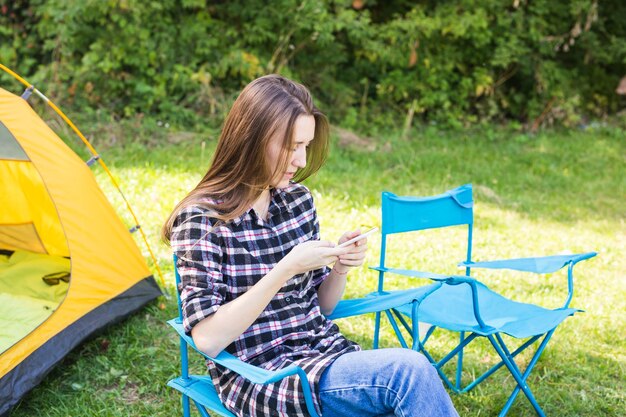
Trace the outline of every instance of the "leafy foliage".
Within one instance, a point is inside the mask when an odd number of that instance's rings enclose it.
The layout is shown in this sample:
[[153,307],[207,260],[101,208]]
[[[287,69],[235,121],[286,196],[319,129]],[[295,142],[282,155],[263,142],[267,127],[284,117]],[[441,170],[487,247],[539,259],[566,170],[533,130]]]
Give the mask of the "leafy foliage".
[[0,9],[0,61],[22,73],[64,102],[105,108],[122,118],[141,113],[157,113],[177,124],[222,118],[233,95],[252,78],[275,71],[297,79],[309,86],[335,121],[348,127],[383,126],[414,119],[461,127],[484,121],[515,120],[532,128],[555,121],[569,126],[618,112],[625,107],[625,99],[614,93],[626,65],[626,3],[620,0],[572,0],[561,2],[546,0],[477,0],[379,2],[372,0],[276,0],[269,5],[259,0],[247,1],[166,0],[147,2],[136,0],[106,0],[69,1],[18,0],[3,4]]

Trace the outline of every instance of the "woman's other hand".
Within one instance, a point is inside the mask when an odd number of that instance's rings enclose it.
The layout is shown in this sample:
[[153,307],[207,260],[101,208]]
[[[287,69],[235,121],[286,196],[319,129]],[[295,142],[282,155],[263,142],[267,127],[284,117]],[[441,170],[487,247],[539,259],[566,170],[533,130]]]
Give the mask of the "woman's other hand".
[[279,263],[288,269],[291,275],[299,274],[314,270],[338,261],[341,256],[345,256],[353,249],[352,247],[342,248],[337,248],[333,242],[312,240],[301,243],[295,246]]

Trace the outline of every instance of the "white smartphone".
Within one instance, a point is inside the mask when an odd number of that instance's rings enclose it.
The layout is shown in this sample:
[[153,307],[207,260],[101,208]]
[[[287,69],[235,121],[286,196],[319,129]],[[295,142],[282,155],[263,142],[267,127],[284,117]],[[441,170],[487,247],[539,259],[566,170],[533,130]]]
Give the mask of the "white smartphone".
[[357,236],[337,246],[339,248],[347,247],[348,246],[360,240],[377,231],[379,227],[374,227],[364,232]]

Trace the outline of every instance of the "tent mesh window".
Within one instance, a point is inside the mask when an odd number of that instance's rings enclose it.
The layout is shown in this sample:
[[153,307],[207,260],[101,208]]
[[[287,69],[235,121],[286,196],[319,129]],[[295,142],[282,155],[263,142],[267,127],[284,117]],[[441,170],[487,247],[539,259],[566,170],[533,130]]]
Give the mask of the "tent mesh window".
[[0,159],[27,161],[30,160],[24,151],[15,138],[2,122],[0,122]]

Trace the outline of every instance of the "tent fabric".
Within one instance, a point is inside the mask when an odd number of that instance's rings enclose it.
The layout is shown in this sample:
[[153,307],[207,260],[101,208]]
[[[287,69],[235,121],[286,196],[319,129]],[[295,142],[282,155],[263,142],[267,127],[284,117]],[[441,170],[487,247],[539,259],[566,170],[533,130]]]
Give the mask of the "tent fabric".
[[38,253],[46,253],[46,250],[33,223],[26,223],[22,224],[0,224],[0,247],[5,248],[21,248],[28,251]]
[[58,307],[60,303],[40,298],[6,293],[0,292],[0,351],[5,351],[16,342],[20,340],[51,315],[54,310]]
[[[67,292],[68,284],[61,281],[55,285],[50,285],[45,282],[43,278],[47,275],[55,273],[69,273],[71,268],[70,260],[66,258],[52,255],[33,253],[26,251],[16,251],[4,262],[1,261],[5,256],[1,255],[0,256],[0,293],[12,294],[22,296],[28,296],[53,302],[60,303]],[[2,315],[0,315],[0,320],[2,320]]]
[[[0,248],[12,250],[21,249],[61,256],[69,256],[66,240],[56,210],[40,174],[33,163],[26,161],[0,160],[0,200],[4,203],[3,208],[0,212],[0,230],[6,233],[0,236]],[[22,229],[32,224],[31,234],[26,235]]]
[[[71,263],[71,278],[65,298],[52,315],[17,343],[0,354],[0,415],[6,412],[52,368],[71,349],[95,331],[129,314],[161,294],[133,238],[97,184],[90,169],[46,124],[33,110],[25,100],[0,88],[0,231],[0,250],[22,250],[69,258]],[[61,334],[65,335],[62,342],[59,338]],[[12,388],[16,383],[21,389]]]
[[4,416],[7,411],[23,396],[40,382],[68,353],[91,335],[100,331],[105,327],[116,323],[138,310],[151,300],[155,298],[155,294],[160,293],[158,286],[153,278],[149,277],[139,282],[132,288],[106,303],[101,305],[48,340],[0,379],[0,416]]
[[68,276],[71,269],[70,260],[63,257],[25,251],[16,251],[9,255],[0,254],[0,352],[3,352],[16,343],[47,319],[58,307],[67,293],[69,283],[58,279],[55,285],[51,285],[43,280],[53,274],[60,274]]

